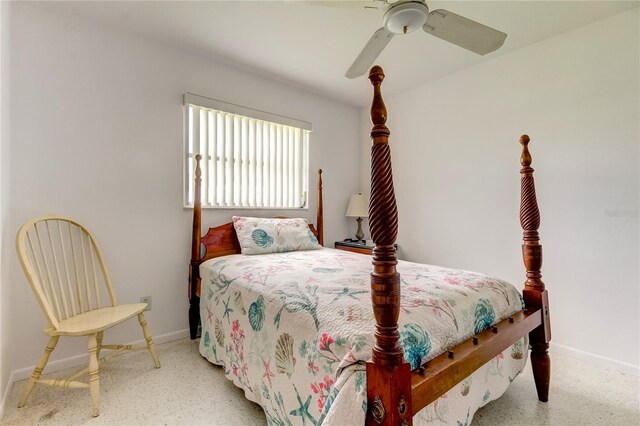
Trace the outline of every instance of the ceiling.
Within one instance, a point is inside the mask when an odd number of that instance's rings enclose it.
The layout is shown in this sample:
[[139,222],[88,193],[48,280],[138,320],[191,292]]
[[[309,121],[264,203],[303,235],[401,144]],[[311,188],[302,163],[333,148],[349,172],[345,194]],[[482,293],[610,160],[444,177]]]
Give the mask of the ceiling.
[[[356,106],[368,105],[370,87],[363,77],[352,80],[343,77],[346,71],[375,30],[381,27],[384,10],[364,9],[364,5],[373,2],[344,2],[340,5],[332,5],[327,1],[263,1],[160,2],[136,1],[120,2],[41,2],[39,6],[55,12],[93,20],[185,49],[192,50],[240,68],[281,80]],[[385,95],[389,96],[578,27],[638,6],[638,1],[511,1],[426,1],[430,9],[444,8],[507,33],[508,37],[502,49],[485,56],[479,56],[420,31],[395,37],[376,61],[390,77],[385,82]]]

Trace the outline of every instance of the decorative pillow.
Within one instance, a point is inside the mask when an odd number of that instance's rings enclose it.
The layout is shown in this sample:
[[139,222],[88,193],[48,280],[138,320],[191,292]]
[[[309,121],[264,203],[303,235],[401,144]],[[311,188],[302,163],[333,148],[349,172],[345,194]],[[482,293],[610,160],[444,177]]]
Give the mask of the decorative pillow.
[[249,255],[318,249],[322,248],[318,241],[309,228],[308,221],[303,218],[288,218],[284,219],[247,217],[233,216],[233,222],[241,249],[241,253]]

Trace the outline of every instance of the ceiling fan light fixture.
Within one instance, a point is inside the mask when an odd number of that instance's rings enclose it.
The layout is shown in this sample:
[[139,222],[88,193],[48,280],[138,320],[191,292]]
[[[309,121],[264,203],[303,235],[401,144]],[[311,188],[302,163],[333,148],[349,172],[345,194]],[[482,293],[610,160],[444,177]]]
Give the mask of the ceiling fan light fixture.
[[424,0],[396,0],[376,0],[390,5],[385,12],[383,19],[383,27],[376,30],[346,73],[346,77],[352,79],[364,75],[387,45],[396,34],[405,34],[423,28],[424,32],[480,55],[488,54],[500,48],[508,35],[500,31],[444,9],[438,9],[430,12]]
[[416,30],[422,28],[426,21],[429,13],[428,7],[421,1],[409,1],[407,2],[400,2],[393,5],[388,9],[383,18],[383,25],[390,33],[399,34],[408,33]]

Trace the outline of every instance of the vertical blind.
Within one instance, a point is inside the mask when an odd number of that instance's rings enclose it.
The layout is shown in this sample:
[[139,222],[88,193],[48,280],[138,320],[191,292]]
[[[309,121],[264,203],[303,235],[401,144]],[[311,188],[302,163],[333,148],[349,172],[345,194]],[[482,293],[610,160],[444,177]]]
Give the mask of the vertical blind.
[[188,94],[185,98],[185,142],[185,170],[185,205],[193,205],[194,171],[195,167],[194,158],[197,153],[202,155],[201,165],[202,173],[201,198],[203,207],[266,208],[297,208],[306,207],[308,187],[308,152],[310,123],[303,122],[194,95]]

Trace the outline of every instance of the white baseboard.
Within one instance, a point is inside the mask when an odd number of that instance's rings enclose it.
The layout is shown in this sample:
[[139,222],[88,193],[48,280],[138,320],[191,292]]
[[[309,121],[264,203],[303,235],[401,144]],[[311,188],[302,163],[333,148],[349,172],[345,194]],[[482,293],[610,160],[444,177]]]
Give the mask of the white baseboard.
[[12,372],[9,377],[8,381],[7,381],[4,394],[1,401],[0,408],[0,421],[4,418],[4,414],[6,411],[6,405],[8,402],[9,396],[11,392],[10,392],[12,388],[12,384],[14,383],[14,376],[13,372]]
[[625,374],[640,376],[640,368],[639,366],[627,363],[610,358],[584,351],[552,342],[550,342],[550,351],[582,360],[596,366],[603,367],[611,370],[618,371]]
[[[81,354],[49,362],[46,367],[44,373],[48,373],[80,366],[87,363],[87,353]],[[28,367],[12,371],[9,378],[5,392],[2,398],[2,404],[0,407],[0,421],[4,414],[6,405],[14,383],[30,377],[36,365]],[[189,329],[184,329],[156,336],[153,336],[154,344],[161,344],[184,338],[189,336]],[[133,345],[146,344],[144,339],[139,340],[127,343]]]

